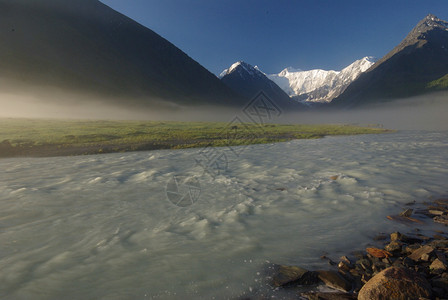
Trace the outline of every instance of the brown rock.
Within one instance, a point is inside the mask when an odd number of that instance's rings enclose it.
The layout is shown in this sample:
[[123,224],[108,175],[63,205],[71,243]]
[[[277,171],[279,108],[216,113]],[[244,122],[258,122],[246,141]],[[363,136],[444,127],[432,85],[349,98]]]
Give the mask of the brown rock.
[[385,246],[385,250],[389,252],[398,252],[402,250],[402,244],[401,242],[397,240],[393,240],[392,242]]
[[422,259],[422,255],[423,257],[425,254],[429,254],[433,252],[434,250],[434,248],[428,245],[425,245],[413,251],[408,257],[414,260],[414,261],[418,261]]
[[394,232],[390,234],[391,241],[395,241],[397,240],[401,241],[404,235],[399,232]]
[[446,264],[439,259],[437,257],[432,263],[429,268],[430,268],[431,271],[440,272],[445,271],[447,268]]
[[420,297],[429,298],[432,296],[432,291],[431,286],[425,278],[413,271],[407,269],[395,267],[391,267],[382,271],[366,283],[360,291],[358,297],[359,300],[383,299],[419,299]]
[[311,285],[317,283],[317,279],[314,273],[300,267],[296,266],[274,265],[273,285],[278,286],[299,285]]
[[437,210],[429,210],[429,213],[433,215],[443,215],[444,213],[443,211]]
[[379,258],[386,258],[390,256],[392,256],[393,255],[389,252],[381,249],[375,248],[371,247],[373,248],[366,248],[367,253],[368,253],[373,256]]
[[434,222],[443,224],[448,225],[448,216],[444,215],[440,216],[437,216],[433,218]]

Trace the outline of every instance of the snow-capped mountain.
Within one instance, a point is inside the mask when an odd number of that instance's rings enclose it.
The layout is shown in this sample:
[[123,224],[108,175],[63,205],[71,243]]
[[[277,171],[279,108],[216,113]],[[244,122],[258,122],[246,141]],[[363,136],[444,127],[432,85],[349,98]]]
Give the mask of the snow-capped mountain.
[[368,70],[376,61],[372,57],[365,57],[354,62],[350,65],[340,71],[315,69],[317,70],[302,71],[291,68],[287,68],[277,74],[266,75],[290,96],[298,100],[316,102],[329,102],[343,92],[351,82],[358,78],[360,74]]
[[448,73],[448,22],[440,19],[430,13],[415,26],[404,40],[382,58],[371,68],[352,83],[342,94],[332,101],[332,105],[336,107],[353,107],[407,98],[432,92],[447,89],[445,81]]
[[254,67],[244,62],[240,61],[235,63],[229,68],[223,71],[220,75],[221,81],[237,93],[249,99],[255,97],[261,90],[273,101],[282,108],[295,107],[299,108],[302,106],[290,98],[276,83],[271,80],[262,72],[256,66]]

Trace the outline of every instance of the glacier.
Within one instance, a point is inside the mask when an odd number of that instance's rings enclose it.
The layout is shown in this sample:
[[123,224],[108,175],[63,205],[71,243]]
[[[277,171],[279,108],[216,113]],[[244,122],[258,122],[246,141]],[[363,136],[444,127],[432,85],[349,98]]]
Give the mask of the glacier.
[[317,102],[329,102],[341,94],[346,89],[349,84],[358,78],[360,74],[367,71],[376,61],[374,57],[368,56],[357,60],[345,68],[340,71],[316,69],[306,71],[298,70],[291,68],[287,68],[276,74],[267,74],[268,78],[275,82],[280,87],[290,96],[302,101]]

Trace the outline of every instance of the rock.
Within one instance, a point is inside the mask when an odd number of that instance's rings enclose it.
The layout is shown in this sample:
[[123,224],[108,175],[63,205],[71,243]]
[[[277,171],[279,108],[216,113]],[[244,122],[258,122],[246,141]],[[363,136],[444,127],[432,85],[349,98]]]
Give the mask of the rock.
[[448,199],[438,199],[434,202],[439,205],[443,205],[447,206],[448,204]]
[[434,250],[434,248],[428,245],[425,245],[413,251],[408,257],[414,260],[414,261],[418,261],[422,259],[422,256],[426,255],[424,254],[429,254],[433,252]]
[[421,254],[420,260],[426,262],[428,262],[430,259],[430,255],[426,253],[422,255]]
[[389,252],[381,249],[375,248],[367,248],[366,251],[371,255],[378,258],[386,258],[393,255]]
[[368,259],[362,258],[364,259],[361,259],[357,261],[356,260],[356,265],[359,265],[363,270],[368,271],[370,270],[372,264],[370,260]]
[[352,266],[344,261],[340,261],[342,262],[339,262],[338,266],[339,270],[341,270],[345,272],[349,272],[352,268]]
[[401,242],[397,240],[393,240],[392,242],[385,246],[385,250],[392,253],[393,252],[401,252],[402,248],[402,244]]
[[410,217],[412,215],[413,211],[413,209],[405,209],[404,211],[399,214],[399,216],[408,217]]
[[343,256],[339,259],[342,261],[350,265],[351,263],[351,262],[347,256]]
[[318,275],[318,278],[324,282],[328,287],[345,292],[347,292],[351,290],[353,285],[349,282],[339,274],[337,272],[331,271],[317,271]]
[[405,224],[412,222],[418,223],[420,224],[424,224],[422,221],[411,217],[407,217],[398,215],[390,215],[386,217],[387,219],[399,222]]
[[419,243],[428,238],[422,235],[419,235],[419,238],[412,237],[402,234],[399,232],[394,232],[390,234],[391,241],[400,241],[406,243],[411,243],[411,244],[415,243]]
[[431,298],[432,294],[432,290],[431,286],[425,278],[413,271],[407,269],[394,267],[390,267],[382,271],[366,283],[360,291],[358,295],[358,300],[385,299],[408,299]]
[[448,225],[448,216],[444,215],[440,216],[437,216],[433,218],[434,222],[443,224]]
[[330,179],[332,180],[336,180],[340,177],[337,175],[333,175],[335,176],[330,176]]
[[338,292],[336,293],[316,292],[311,292],[307,293],[302,293],[301,296],[307,298],[305,299],[314,300],[348,300],[355,299],[357,298],[353,295],[348,293],[342,293]]
[[310,285],[317,284],[318,280],[316,274],[300,267],[296,266],[274,265],[273,285],[278,287],[282,286],[299,285]]
[[435,259],[429,267],[431,271],[439,273],[439,272],[441,273],[447,269],[447,268],[446,264],[439,259],[437,259],[439,258]]
[[415,266],[415,262],[411,259],[408,257],[404,257],[406,258],[403,258],[402,264],[406,267],[411,268]]
[[404,235],[399,232],[394,232],[390,234],[391,241],[397,241],[395,240],[401,241]]
[[436,278],[431,280],[431,284],[433,287],[437,287],[442,289],[446,291],[444,292],[448,292],[448,279],[442,278]]
[[411,244],[413,245],[409,245],[405,247],[405,252],[409,254],[410,254],[421,247],[421,245],[417,244]]
[[448,246],[448,240],[435,240],[431,242],[430,245],[435,248],[447,248]]

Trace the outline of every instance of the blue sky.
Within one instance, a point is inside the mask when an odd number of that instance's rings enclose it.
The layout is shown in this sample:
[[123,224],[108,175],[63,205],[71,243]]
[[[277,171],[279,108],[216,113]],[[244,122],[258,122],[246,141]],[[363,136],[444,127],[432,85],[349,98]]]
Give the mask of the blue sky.
[[379,0],[375,1],[351,0],[136,0],[129,1],[119,0],[100,0],[104,3],[153,30],[174,44],[213,73],[218,74],[237,60],[243,60],[253,65],[258,65],[265,73],[276,73],[289,66],[306,70],[315,68],[330,69],[341,69],[355,60],[367,56],[374,56],[380,58],[397,45],[416,24],[430,12],[442,19],[448,20],[448,0]]

